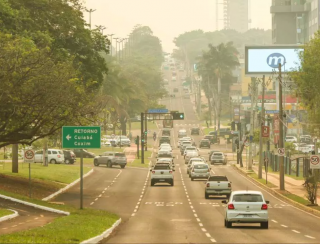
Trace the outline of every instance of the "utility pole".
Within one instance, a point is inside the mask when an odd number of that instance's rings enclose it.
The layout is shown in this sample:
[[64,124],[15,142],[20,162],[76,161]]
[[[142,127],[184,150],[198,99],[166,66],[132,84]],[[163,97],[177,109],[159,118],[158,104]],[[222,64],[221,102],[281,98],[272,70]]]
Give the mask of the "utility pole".
[[86,10],[89,14],[89,25],[91,30],[91,14],[97,10],[93,9],[95,10],[91,9],[90,10],[86,9]]
[[201,76],[198,81],[198,114],[200,118],[201,116],[201,78],[202,80]]
[[[279,131],[279,148],[284,148],[283,127],[283,116],[282,97],[282,70],[281,72],[282,66],[280,62],[279,67],[279,118],[280,122]],[[285,190],[284,163],[284,156],[281,156],[279,157],[280,173],[279,181],[280,185],[280,190]]]
[[114,38],[116,46],[115,51],[115,57],[117,60],[117,55],[118,49],[117,51],[118,44],[117,46],[118,40],[120,38]]
[[141,113],[141,163],[144,164],[144,113]]
[[249,143],[249,155],[248,170],[252,170],[252,140],[254,132],[253,123],[254,109],[256,93],[256,78],[251,78],[251,105],[250,122],[250,126]]
[[221,73],[219,69],[218,74],[218,109],[217,113],[218,117],[218,130],[217,135],[220,136],[220,124],[221,108],[221,76],[220,78]]
[[258,178],[261,179],[262,179],[262,175],[263,161],[264,160],[262,156],[263,152],[263,136],[262,138],[263,131],[262,129],[264,124],[265,114],[264,104],[265,86],[265,75],[263,75],[262,86],[262,96],[261,113],[261,119],[260,132],[259,149],[259,165]]

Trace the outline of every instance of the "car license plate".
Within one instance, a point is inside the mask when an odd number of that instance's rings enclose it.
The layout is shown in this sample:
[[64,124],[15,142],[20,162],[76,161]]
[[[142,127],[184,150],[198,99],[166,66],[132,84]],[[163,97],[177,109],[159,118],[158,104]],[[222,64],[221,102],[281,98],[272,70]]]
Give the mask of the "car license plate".
[[166,181],[164,179],[160,179],[159,181]]
[[243,216],[247,218],[252,217],[254,215],[248,214],[244,214]]

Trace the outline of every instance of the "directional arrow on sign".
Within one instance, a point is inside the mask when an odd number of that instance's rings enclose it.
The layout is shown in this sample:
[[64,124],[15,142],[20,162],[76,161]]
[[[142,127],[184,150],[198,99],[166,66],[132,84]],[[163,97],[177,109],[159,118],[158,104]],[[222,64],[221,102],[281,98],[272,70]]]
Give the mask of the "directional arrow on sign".
[[67,138],[68,142],[72,137],[68,134],[66,138]]

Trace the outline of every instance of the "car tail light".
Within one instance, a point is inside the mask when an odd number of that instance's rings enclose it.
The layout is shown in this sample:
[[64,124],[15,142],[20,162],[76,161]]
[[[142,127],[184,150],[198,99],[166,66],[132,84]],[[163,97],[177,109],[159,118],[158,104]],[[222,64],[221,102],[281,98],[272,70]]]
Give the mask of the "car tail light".
[[208,183],[207,182],[206,187],[210,187],[210,183]]
[[57,155],[58,158],[62,157],[60,156],[62,155]]
[[266,204],[262,204],[261,210],[267,210],[268,209],[268,205]]
[[169,173],[172,173],[172,171],[169,171]]
[[156,171],[152,171],[153,175],[155,172]]
[[231,183],[228,183],[228,188],[231,188]]
[[235,209],[233,204],[231,203],[232,204],[228,204],[228,209],[230,210],[234,210]]

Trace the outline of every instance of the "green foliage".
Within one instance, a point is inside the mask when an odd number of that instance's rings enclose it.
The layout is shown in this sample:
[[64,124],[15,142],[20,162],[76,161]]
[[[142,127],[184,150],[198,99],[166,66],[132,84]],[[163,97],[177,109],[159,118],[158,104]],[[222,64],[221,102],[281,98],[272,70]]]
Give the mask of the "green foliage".
[[291,142],[285,142],[285,151],[288,152],[289,152],[289,149],[291,154],[291,155],[295,153],[296,152],[294,144]]

